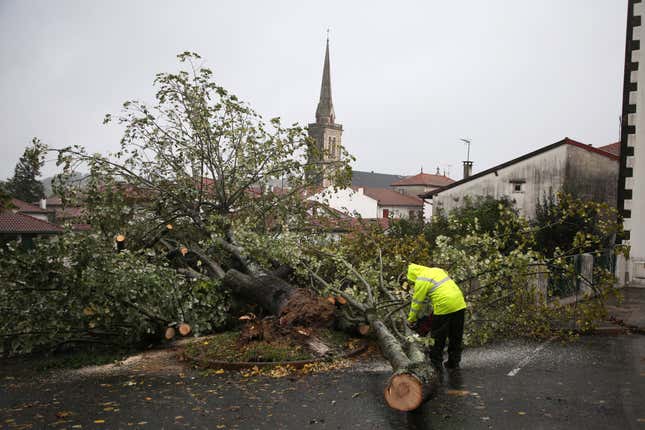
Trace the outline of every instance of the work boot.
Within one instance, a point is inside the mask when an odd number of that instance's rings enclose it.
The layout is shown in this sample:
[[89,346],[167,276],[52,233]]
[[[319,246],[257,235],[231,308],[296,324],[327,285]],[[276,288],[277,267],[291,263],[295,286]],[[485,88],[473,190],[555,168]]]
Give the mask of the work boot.
[[447,370],[458,370],[460,367],[458,363],[454,363],[449,360],[445,362],[443,364]]

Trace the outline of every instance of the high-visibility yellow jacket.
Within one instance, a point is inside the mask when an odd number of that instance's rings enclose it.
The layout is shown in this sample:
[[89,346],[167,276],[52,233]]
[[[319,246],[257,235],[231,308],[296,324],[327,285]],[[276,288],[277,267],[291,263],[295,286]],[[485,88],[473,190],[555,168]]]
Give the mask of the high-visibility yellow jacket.
[[433,267],[432,268],[415,264],[410,264],[408,268],[407,277],[409,281],[414,282],[414,290],[411,307],[408,317],[408,322],[414,322],[420,317],[428,313],[429,304],[433,305],[433,313],[437,315],[443,315],[455,312],[467,307],[462,293],[458,286],[443,269]]

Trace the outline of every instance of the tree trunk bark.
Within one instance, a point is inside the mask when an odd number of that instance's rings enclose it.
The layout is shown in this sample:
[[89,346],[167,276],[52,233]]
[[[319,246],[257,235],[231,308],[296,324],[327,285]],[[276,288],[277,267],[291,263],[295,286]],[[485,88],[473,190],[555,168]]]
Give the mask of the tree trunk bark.
[[436,389],[438,378],[432,367],[426,362],[424,352],[415,344],[410,344],[408,354],[404,351],[402,343],[393,335],[384,323],[375,316],[368,313],[367,318],[376,336],[383,355],[391,365],[394,371],[384,391],[384,397],[389,406],[399,411],[412,411],[425,402]]
[[280,278],[266,273],[255,275],[248,275],[231,268],[223,278],[223,285],[230,289],[232,293],[248,303],[256,304],[269,313],[278,317],[281,325],[326,326],[333,322],[334,312],[334,305],[309,290],[297,288]]

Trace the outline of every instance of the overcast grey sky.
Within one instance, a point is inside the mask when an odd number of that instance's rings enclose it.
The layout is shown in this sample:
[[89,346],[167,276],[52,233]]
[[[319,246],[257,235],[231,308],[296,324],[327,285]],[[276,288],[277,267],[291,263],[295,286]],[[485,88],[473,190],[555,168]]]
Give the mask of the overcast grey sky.
[[[152,100],[152,81],[156,72],[177,70],[176,53],[188,50],[200,53],[220,84],[237,94],[267,118],[280,115],[286,122],[313,123],[320,86],[326,28],[331,28],[332,88],[337,121],[344,125],[343,145],[357,157],[355,169],[408,175],[449,166],[452,178],[461,179],[460,163],[466,156],[459,136],[473,139],[471,154],[476,172],[567,137],[598,146],[618,141],[619,134],[627,0],[549,0],[301,1],[133,1],[64,1],[0,0],[0,178],[10,176],[18,158],[33,135],[56,147],[82,143],[92,151],[105,152],[116,149],[121,132],[117,126],[100,125],[105,113],[116,113],[125,99]],[[54,166],[49,163],[44,174],[53,174]]]

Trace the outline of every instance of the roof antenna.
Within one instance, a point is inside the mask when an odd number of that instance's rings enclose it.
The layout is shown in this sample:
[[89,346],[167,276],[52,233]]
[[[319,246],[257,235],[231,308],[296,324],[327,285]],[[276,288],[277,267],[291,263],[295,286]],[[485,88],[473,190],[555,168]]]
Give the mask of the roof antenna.
[[423,167],[421,164],[421,168],[420,173],[423,174]]
[[459,139],[467,145],[467,157],[466,161],[470,161],[469,156],[470,151],[471,141],[470,139],[462,138]]
[[327,37],[327,42],[329,42],[330,29],[328,27],[326,31]]
[[460,138],[462,142],[466,143],[467,147],[467,157],[466,161],[463,161],[463,174],[464,180],[472,175],[472,169],[473,163],[470,159],[470,149],[471,141],[470,139]]

